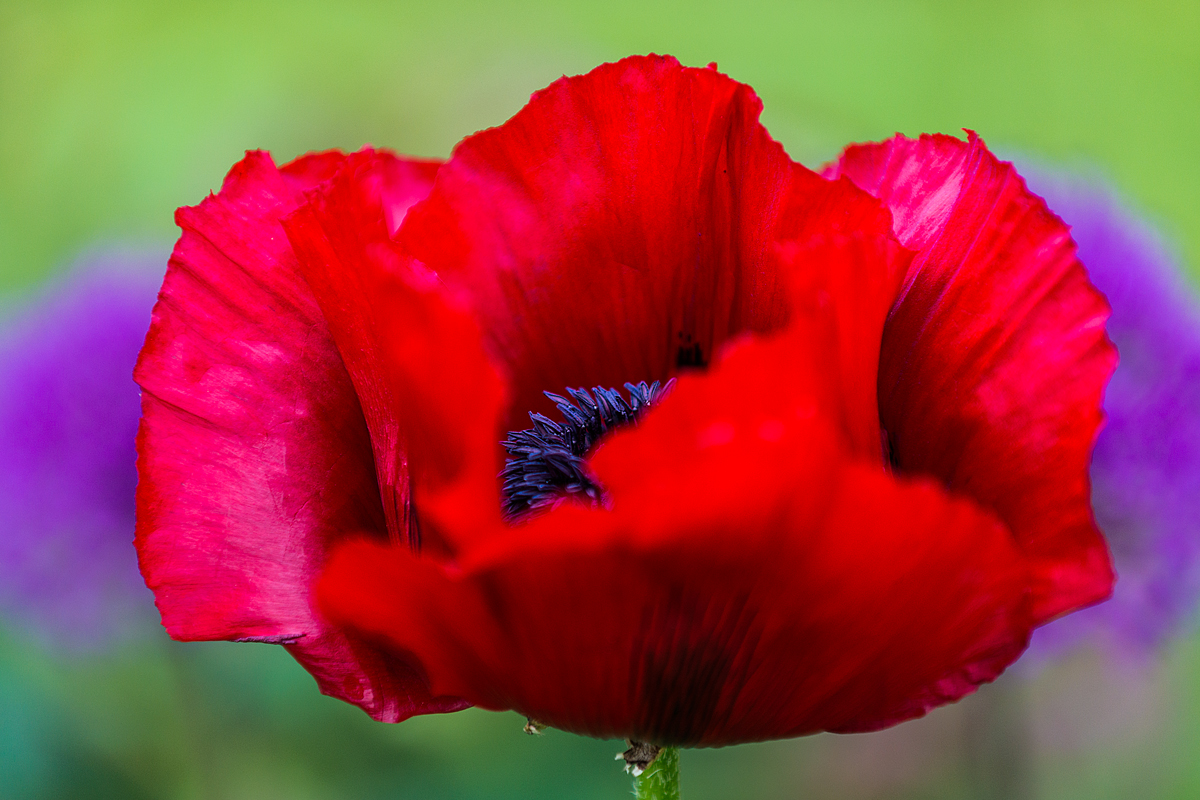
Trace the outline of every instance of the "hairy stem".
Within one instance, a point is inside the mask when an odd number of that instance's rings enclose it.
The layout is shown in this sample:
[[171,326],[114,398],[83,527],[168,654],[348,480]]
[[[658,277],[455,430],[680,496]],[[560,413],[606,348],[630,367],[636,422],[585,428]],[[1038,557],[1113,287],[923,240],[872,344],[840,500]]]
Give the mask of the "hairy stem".
[[680,800],[679,780],[679,749],[674,747],[663,747],[657,756],[634,781],[634,792],[637,800]]

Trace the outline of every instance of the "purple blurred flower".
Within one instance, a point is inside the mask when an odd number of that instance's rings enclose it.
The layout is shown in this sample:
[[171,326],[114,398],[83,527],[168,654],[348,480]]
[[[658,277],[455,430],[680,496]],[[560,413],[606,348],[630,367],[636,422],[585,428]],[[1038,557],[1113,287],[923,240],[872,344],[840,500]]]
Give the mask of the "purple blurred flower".
[[0,564],[0,605],[8,619],[49,643],[70,649],[100,645],[131,632],[139,620],[148,619],[151,599],[138,573],[132,541],[134,528],[135,436],[140,412],[138,391],[130,375],[147,327],[165,259],[111,253],[86,260],[6,321],[0,332]]
[[1096,286],[1107,295],[1113,310],[1108,330],[1119,351],[1121,360],[1105,396],[1107,423],[1098,440],[1092,468],[1093,502],[1099,525],[1108,537],[1119,577],[1112,600],[1040,628],[1034,638],[1034,650],[1049,656],[1085,639],[1099,637],[1119,651],[1145,654],[1191,621],[1200,586],[1200,310],[1193,291],[1155,231],[1132,214],[1101,183],[1031,171],[1029,183],[1072,228],[1080,256]]

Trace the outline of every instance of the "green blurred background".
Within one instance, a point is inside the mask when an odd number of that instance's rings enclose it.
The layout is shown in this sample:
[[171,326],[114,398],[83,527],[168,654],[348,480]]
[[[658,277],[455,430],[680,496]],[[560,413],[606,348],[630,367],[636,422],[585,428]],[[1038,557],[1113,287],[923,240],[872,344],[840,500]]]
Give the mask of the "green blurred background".
[[[1200,260],[1200,2],[813,2],[398,3],[16,3],[0,0],[0,299],[18,298],[89,249],[116,242],[170,250],[173,208],[201,200],[247,148],[267,148],[280,162],[309,150],[374,144],[417,155],[444,156],[463,135],[503,122],[534,91],[555,79],[631,53],[667,52],[694,66],[710,62],[757,89],[765,104],[764,122],[795,158],[815,167],[848,143],[905,132],[976,130],[995,148],[1102,173],[1170,238],[1194,277]],[[628,785],[613,759],[620,746],[556,733],[527,738],[517,717],[473,711],[386,726],[317,693],[311,679],[279,648],[255,645],[174,644],[149,621],[140,637],[107,652],[69,655],[37,645],[13,630],[0,636],[0,798],[594,798],[626,796]],[[687,798],[913,798],[1031,796],[1049,798],[1200,797],[1200,639],[1192,636],[1150,661],[1113,662],[1087,650],[1038,672],[1015,673],[960,704],[882,734],[807,739],[683,754]]]

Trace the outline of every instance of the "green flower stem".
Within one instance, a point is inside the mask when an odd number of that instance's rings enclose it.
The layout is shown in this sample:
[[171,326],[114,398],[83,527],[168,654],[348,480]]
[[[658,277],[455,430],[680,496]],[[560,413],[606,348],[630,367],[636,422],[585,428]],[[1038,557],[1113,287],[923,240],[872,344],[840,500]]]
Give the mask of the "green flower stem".
[[634,792],[637,800],[680,800],[679,777],[679,749],[674,747],[663,747],[655,759],[634,782]]

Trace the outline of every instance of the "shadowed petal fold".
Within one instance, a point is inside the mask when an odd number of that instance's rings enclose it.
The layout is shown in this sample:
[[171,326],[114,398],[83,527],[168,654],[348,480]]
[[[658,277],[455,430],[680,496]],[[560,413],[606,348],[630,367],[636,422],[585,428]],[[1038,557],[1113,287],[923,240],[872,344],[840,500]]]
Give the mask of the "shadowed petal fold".
[[349,533],[387,538],[368,432],[353,386],[310,289],[302,279],[279,219],[302,202],[302,192],[332,175],[345,159],[338,153],[309,156],[278,170],[267,154],[255,152],[232,169],[220,193],[176,215],[183,232],[173,255],[135,375],[143,390],[143,419],[140,427],[137,543],[141,568],[171,635],[179,639],[230,639],[282,643],[316,678],[323,692],[359,705],[379,719],[396,720],[418,713],[462,707],[461,700],[431,697],[422,675],[324,620],[312,604],[312,584],[333,545]]
[[902,470],[938,476],[950,487],[993,509],[1009,525],[1035,564],[1034,613],[1039,622],[1109,596],[1114,579],[1105,543],[1093,520],[1087,468],[1101,419],[1100,401],[1117,356],[1103,329],[1110,311],[1102,295],[1089,283],[1066,226],[1025,185],[1010,164],[999,162],[973,133],[967,143],[949,136],[896,137],[884,143],[853,146],[825,174],[845,176],[889,205],[900,242],[918,251],[884,333],[879,372],[879,408],[893,458]]
[[[411,166],[389,154],[365,151],[351,155],[338,173],[283,222],[303,274],[313,289],[364,410],[392,540],[450,555],[460,543],[417,519],[413,494],[422,491],[427,502],[445,490],[463,494],[460,511],[477,515],[482,525],[500,522],[500,504],[495,477],[499,467],[499,417],[505,406],[505,391],[499,375],[484,352],[479,327],[462,297],[446,291],[436,276],[401,252],[391,240],[387,216],[387,175]],[[458,537],[469,537],[470,529],[459,527]]]

